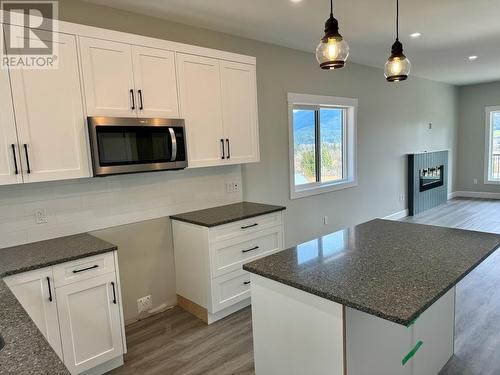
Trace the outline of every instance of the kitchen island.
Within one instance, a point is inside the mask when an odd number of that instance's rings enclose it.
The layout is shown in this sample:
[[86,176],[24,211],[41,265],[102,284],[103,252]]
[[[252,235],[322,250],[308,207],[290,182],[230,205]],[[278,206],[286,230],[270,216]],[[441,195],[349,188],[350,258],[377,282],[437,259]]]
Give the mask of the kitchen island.
[[437,374],[454,353],[454,334],[455,285],[500,246],[500,235],[377,219],[327,235],[247,264],[243,268],[251,273],[255,366],[257,375],[301,374],[398,375],[424,375]]

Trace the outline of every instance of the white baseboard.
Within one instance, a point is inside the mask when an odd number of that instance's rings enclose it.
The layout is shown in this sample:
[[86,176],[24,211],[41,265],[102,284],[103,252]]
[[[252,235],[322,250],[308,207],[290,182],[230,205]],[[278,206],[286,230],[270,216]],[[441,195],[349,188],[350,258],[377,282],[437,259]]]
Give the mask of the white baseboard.
[[394,213],[384,217],[383,219],[392,220],[398,220],[408,216],[409,214],[409,210],[407,209]]
[[463,191],[457,191],[448,195],[448,199],[451,199],[456,197],[473,198],[494,199],[500,199],[500,193],[490,192],[485,192]]

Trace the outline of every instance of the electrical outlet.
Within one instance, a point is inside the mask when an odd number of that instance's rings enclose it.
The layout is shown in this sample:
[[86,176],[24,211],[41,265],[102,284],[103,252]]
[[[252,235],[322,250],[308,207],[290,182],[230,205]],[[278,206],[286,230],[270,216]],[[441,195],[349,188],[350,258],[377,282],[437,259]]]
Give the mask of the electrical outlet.
[[329,220],[328,216],[324,216],[323,219],[323,224],[326,225],[328,224],[328,220]]
[[48,222],[47,214],[46,209],[39,209],[35,211],[35,220],[36,224],[44,224]]
[[428,125],[428,129],[431,130],[432,130],[433,126],[434,125],[430,122]]
[[138,309],[138,313],[140,314],[146,312],[147,312],[152,309],[152,297],[151,295],[147,295],[147,296],[140,298],[137,301]]
[[478,180],[479,179],[475,178],[474,177],[473,182],[476,186],[478,184]]
[[405,196],[402,192],[399,196],[399,200],[400,202],[404,202],[405,200]]
[[229,182],[225,184],[226,188],[226,193],[236,193],[240,192],[241,188],[239,182]]

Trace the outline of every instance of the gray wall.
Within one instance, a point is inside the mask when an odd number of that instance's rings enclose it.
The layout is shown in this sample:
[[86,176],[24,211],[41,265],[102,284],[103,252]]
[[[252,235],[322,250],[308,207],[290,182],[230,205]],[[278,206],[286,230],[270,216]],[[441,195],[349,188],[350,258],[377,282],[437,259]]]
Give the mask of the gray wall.
[[[73,0],[60,1],[60,18],[67,21],[144,35],[256,56],[261,154],[261,163],[243,166],[243,183],[244,199],[255,201],[286,205],[285,224],[286,245],[292,245],[345,226],[406,209],[406,201],[400,201],[400,194],[406,194],[406,153],[427,150],[450,149],[450,171],[456,171],[455,152],[457,132],[457,89],[452,86],[414,77],[407,82],[397,85],[385,83],[382,70],[350,63],[339,72],[324,72],[319,69],[312,54],[179,24]],[[358,125],[358,187],[295,200],[289,200],[288,131],[286,92],[353,97],[359,99]],[[128,231],[114,230],[99,231],[99,236],[122,243],[127,249],[120,257],[120,266],[126,270],[129,264],[136,262],[141,265],[136,271],[122,271],[125,303],[131,310],[136,298],[145,294],[147,287],[136,288],[133,281],[137,278],[147,279],[148,262],[158,254],[158,247],[167,247],[171,253],[171,238],[165,238],[163,232],[146,248],[140,247],[150,231],[141,226],[135,229],[136,237],[133,242],[123,241],[119,237]],[[172,297],[172,280],[158,279],[166,288],[156,292],[166,301]],[[159,262],[165,262],[165,272],[171,272],[171,255],[163,254]],[[157,230],[165,229],[165,236],[170,236],[162,221],[154,223]],[[144,253],[144,259],[131,255],[134,247]],[[455,173],[451,173],[449,182],[450,190],[455,188]],[[322,225],[322,216],[330,216],[328,225]],[[428,129],[428,122],[434,123],[433,131]],[[318,37],[323,26],[318,25]]]
[[[459,151],[458,158],[458,166],[459,164],[457,191],[465,191],[500,193],[500,185],[484,184],[485,144],[486,131],[485,107],[490,106],[500,106],[500,82],[491,83],[472,85],[459,87],[459,124],[458,147]],[[478,184],[474,184],[474,179],[478,179]]]

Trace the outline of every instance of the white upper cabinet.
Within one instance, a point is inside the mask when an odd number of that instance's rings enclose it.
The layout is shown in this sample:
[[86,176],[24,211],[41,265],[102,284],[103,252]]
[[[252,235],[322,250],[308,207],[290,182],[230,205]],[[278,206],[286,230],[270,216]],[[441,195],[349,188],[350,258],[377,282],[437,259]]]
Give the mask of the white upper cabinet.
[[17,134],[14,118],[8,71],[4,69],[0,69],[0,185],[22,183],[23,181],[19,153]]
[[[24,182],[33,182],[90,177],[87,146],[87,135],[82,99],[76,41],[76,37],[72,35],[58,34],[59,52],[57,69],[14,69],[10,70],[12,89],[12,94],[18,134]],[[50,44],[51,40],[47,33],[45,42]]]
[[89,116],[106,116],[127,117],[136,116],[137,100],[134,87],[131,48],[129,44],[90,38],[80,37],[80,46],[87,114]]
[[254,65],[245,64],[223,61],[220,62],[221,71],[223,120],[224,134],[227,150],[227,162],[234,164],[253,162],[259,161],[259,147],[258,118],[256,88],[256,73]]
[[175,52],[148,47],[134,46],[128,44],[90,38],[80,37],[81,56],[87,111],[88,116],[145,117],[178,118],[179,114],[175,68]]
[[175,52],[152,48],[133,46],[132,51],[135,87],[137,95],[138,116],[143,117],[179,118],[179,108],[177,94],[177,86],[175,70]]
[[3,279],[29,315],[61,360],[63,359],[58,319],[57,312],[57,306],[53,280],[52,267],[49,267],[8,277]]
[[185,119],[188,149],[188,162],[190,167],[199,167],[225,164],[225,149],[223,133],[220,71],[218,59],[185,54],[177,54],[178,76],[181,106],[181,116]]

